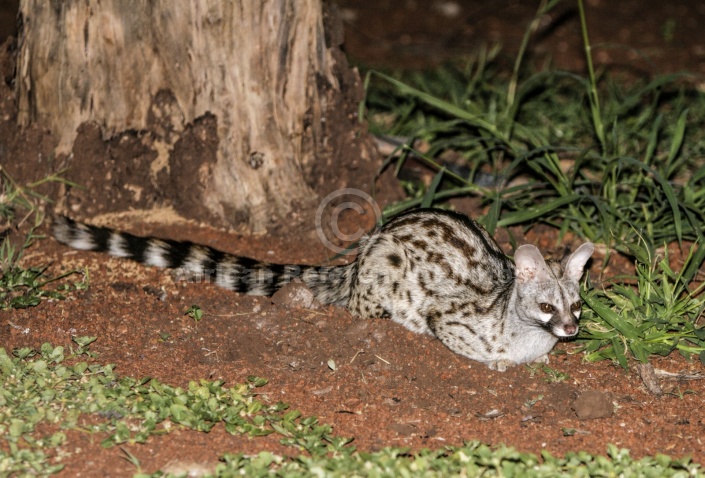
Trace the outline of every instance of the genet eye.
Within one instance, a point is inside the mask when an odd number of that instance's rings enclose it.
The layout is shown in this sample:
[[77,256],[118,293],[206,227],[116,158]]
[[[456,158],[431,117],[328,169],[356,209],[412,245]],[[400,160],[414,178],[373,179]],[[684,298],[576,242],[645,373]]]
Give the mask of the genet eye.
[[541,303],[540,305],[539,303],[540,310],[545,313],[551,313],[555,312],[555,308],[553,305],[546,303]]
[[571,305],[571,310],[574,311],[580,311],[582,307],[582,303],[581,301],[577,301]]

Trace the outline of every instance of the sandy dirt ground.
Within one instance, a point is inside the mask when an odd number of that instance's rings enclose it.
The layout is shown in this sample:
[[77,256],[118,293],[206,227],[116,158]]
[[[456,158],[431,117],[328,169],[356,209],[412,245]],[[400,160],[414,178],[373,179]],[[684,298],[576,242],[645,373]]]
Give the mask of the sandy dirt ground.
[[[34,308],[0,312],[0,346],[7,349],[51,343],[68,346],[76,336],[98,336],[91,349],[102,363],[115,363],[121,375],[152,378],[181,387],[194,379],[219,379],[238,384],[251,374],[267,378],[270,383],[261,390],[266,400],[284,402],[331,425],[337,435],[355,437],[354,445],[365,451],[386,447],[435,448],[476,439],[538,453],[543,449],[559,455],[571,450],[605,454],[608,442],[630,449],[634,457],[657,453],[691,457],[705,464],[705,412],[702,405],[704,381],[662,381],[666,394],[659,398],[649,394],[636,373],[607,362],[585,363],[576,343],[558,344],[549,366],[564,378],[525,365],[500,373],[453,354],[432,337],[416,335],[386,320],[357,320],[346,311],[335,307],[305,308],[283,301],[238,295],[207,284],[176,281],[166,272],[98,254],[72,251],[50,239],[38,241],[26,254],[25,265],[51,263],[49,273],[88,268],[91,286],[63,301],[45,302]],[[346,29],[346,52],[354,63],[371,66],[424,68],[475,50],[482,44],[501,41],[511,59],[536,8],[523,1],[441,2],[345,0],[337,4]],[[705,73],[705,41],[700,31],[705,22],[705,7],[697,2],[620,1],[591,0],[587,2],[590,31],[598,64],[642,75],[688,70],[698,75]],[[273,262],[320,264],[334,257],[319,239],[314,222],[302,221],[292,229],[281,223],[265,236],[245,237],[162,216],[133,214],[104,221],[134,233],[203,243],[225,251]],[[126,449],[140,459],[145,471],[154,471],[176,461],[215,463],[222,453],[268,449],[291,455],[297,451],[280,446],[275,437],[252,439],[230,436],[219,425],[209,434],[182,430]],[[51,133],[36,125],[21,131],[14,122],[16,111],[9,71],[13,49],[6,43],[2,59],[4,81],[0,87],[0,163],[8,169],[48,171],[53,144]],[[584,67],[575,3],[567,2],[543,21],[531,48],[532,59],[579,71]],[[118,448],[101,449],[100,438],[72,430],[62,450],[66,476],[123,476],[134,471]],[[670,372],[703,373],[703,366],[675,355],[654,360],[653,367]],[[558,246],[550,229],[534,227],[524,241],[537,243],[550,253],[560,255],[565,244]],[[76,154],[101,154],[107,150],[98,134],[85,135]],[[370,225],[370,217],[344,216],[342,229]],[[205,314],[198,324],[183,313],[195,303]],[[575,411],[586,408],[610,415],[605,418],[579,418]],[[595,258],[590,273],[599,279],[601,258]],[[473,202],[460,205],[465,212],[473,213]],[[506,237],[499,237],[501,246],[510,252]],[[334,371],[327,364],[331,358],[338,365]],[[563,429],[578,431],[567,437]]]

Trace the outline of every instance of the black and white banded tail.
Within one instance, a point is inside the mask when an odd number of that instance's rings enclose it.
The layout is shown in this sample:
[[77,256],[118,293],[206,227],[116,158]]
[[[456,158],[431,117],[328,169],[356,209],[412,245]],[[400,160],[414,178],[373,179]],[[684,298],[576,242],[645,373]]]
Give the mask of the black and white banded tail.
[[325,304],[347,305],[350,296],[351,284],[357,268],[356,263],[343,266],[313,266],[286,264],[273,264],[230,254],[205,246],[186,241],[178,241],[138,236],[106,228],[76,222],[64,216],[59,216],[54,219],[53,234],[57,240],[75,249],[102,252],[118,257],[130,259],[143,264],[162,268],[181,269],[189,276],[201,277],[226,289],[252,295],[270,295],[295,278],[299,278],[311,289],[318,300]]

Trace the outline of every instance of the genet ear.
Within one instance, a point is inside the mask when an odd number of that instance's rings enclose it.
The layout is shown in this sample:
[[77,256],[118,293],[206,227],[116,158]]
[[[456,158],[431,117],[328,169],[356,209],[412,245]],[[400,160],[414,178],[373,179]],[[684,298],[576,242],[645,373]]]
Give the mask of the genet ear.
[[583,244],[573,253],[568,257],[565,263],[564,277],[576,281],[580,280],[583,274],[585,265],[593,253],[594,251],[594,243],[588,242]]
[[516,277],[519,282],[527,282],[533,280],[543,280],[548,278],[548,273],[547,266],[543,257],[537,247],[530,244],[520,246],[516,249],[514,257],[516,268]]

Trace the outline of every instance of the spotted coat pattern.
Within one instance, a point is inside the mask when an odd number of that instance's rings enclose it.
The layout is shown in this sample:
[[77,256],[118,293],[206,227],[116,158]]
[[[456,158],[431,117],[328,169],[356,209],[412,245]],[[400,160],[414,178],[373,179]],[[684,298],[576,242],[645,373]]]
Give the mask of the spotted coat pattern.
[[522,245],[515,251],[514,262],[505,256],[493,238],[477,223],[462,214],[435,209],[420,209],[398,216],[365,240],[355,261],[345,266],[309,266],[267,263],[225,253],[193,243],[139,237],[126,233],[75,222],[62,216],[55,219],[54,234],[57,240],[78,249],[99,251],[160,267],[179,268],[202,277],[230,290],[255,295],[270,295],[292,279],[299,277],[322,303],[345,306],[355,315],[365,318],[387,317],[415,332],[432,334],[453,351],[501,371],[514,364],[547,360],[547,355],[559,339],[577,335],[580,311],[579,280],[594,249],[593,243],[585,243],[562,261],[545,261],[535,245]]

